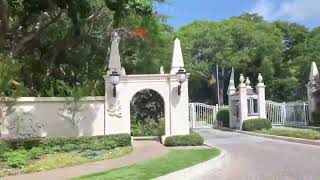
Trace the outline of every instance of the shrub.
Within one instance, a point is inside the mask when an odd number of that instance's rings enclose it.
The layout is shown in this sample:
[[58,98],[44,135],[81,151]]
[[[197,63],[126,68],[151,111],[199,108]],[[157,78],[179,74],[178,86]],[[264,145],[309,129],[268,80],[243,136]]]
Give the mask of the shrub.
[[36,159],[40,157],[40,156],[48,153],[48,151],[40,147],[34,147],[28,151],[28,153],[31,158],[32,159]]
[[22,150],[18,150],[11,152],[4,153],[4,158],[7,162],[8,165],[12,167],[21,167],[25,165],[31,158],[31,157],[27,151],[23,149]]
[[0,159],[4,159],[3,158],[4,153],[9,152],[13,151],[12,150],[9,146],[8,144],[3,141],[0,141]]
[[242,130],[247,131],[252,131],[265,129],[267,130],[272,128],[272,126],[271,121],[267,119],[262,119],[263,118],[259,119],[252,119],[244,121],[242,126]]
[[162,118],[158,121],[157,121],[153,119],[147,119],[144,121],[132,122],[131,125],[131,135],[134,136],[160,136],[164,134],[164,118]]
[[312,126],[316,126],[320,127],[320,113],[318,112],[312,112],[311,124]]
[[225,109],[220,109],[217,114],[217,119],[218,123],[222,125],[224,127],[229,127],[229,109],[223,108]]
[[59,152],[61,150],[61,151],[65,152],[69,152],[75,150],[79,150],[78,147],[78,145],[74,144],[66,144],[62,146],[61,146],[58,151]]
[[202,145],[204,141],[203,137],[199,134],[195,132],[193,132],[189,135],[179,135],[167,137],[165,140],[165,146],[191,146]]

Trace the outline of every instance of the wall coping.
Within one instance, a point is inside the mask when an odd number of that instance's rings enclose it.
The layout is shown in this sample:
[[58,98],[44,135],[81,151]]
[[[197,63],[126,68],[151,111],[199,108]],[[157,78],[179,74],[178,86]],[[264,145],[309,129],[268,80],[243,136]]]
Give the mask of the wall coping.
[[[140,74],[136,75],[137,74],[133,75],[121,75],[120,78],[120,82],[127,82],[128,80],[134,82],[135,80],[139,81],[141,80],[158,81],[169,80],[176,81],[177,77],[177,75],[175,74]],[[111,80],[108,75],[105,75],[103,76],[106,82],[110,82]],[[190,75],[190,73],[187,73],[188,78]]]
[[[69,101],[73,100],[73,97],[20,97],[15,100],[12,98],[6,98],[6,101],[26,102],[60,102]],[[78,101],[105,101],[105,97],[103,96],[86,96],[88,97],[83,97]]]

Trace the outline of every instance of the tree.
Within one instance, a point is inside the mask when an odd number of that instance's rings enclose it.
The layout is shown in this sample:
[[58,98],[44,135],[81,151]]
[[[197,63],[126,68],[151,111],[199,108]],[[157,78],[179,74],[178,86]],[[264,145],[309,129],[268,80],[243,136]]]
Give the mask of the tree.
[[[207,79],[210,72],[211,75],[215,64],[217,64],[224,68],[227,75],[230,71],[231,67],[235,67],[236,72],[246,73],[255,84],[256,82],[256,78],[259,72],[263,73],[266,81],[272,81],[275,74],[278,70],[278,60],[281,59],[281,54],[283,47],[281,40],[281,32],[273,25],[262,21],[258,23],[254,21],[238,18],[233,18],[220,22],[215,22],[199,21],[191,23],[191,24],[180,29],[177,34],[181,37],[187,37],[182,39],[182,44],[187,44],[184,49],[185,56],[189,67],[193,66],[191,74],[197,73],[205,71],[204,75],[202,75],[202,81]],[[222,88],[225,80],[227,83],[228,79],[224,78],[225,74],[223,68],[222,69],[220,79],[222,83],[221,86]],[[271,96],[273,91],[276,91],[270,87],[267,95]],[[193,80],[190,84],[194,84]]]
[[[1,31],[0,36],[0,52],[16,59],[21,63],[21,83],[30,89],[29,96],[45,96],[61,94],[59,91],[52,94],[47,94],[47,90],[56,85],[56,81],[64,81],[67,86],[73,87],[77,84],[84,85],[85,82],[92,81],[95,87],[99,89],[101,95],[103,92],[102,77],[105,73],[105,69],[106,59],[110,42],[110,34],[115,31],[119,32],[124,40],[131,40],[134,45],[139,44],[140,39],[131,34],[132,30],[149,20],[149,17],[155,21],[153,4],[153,0],[126,0],[122,1],[106,0],[85,0],[73,1],[69,0],[65,1],[55,0],[24,0],[26,1],[15,0],[9,1],[5,0],[1,0],[0,26]],[[129,23],[128,19],[136,19],[140,19],[138,24]]]

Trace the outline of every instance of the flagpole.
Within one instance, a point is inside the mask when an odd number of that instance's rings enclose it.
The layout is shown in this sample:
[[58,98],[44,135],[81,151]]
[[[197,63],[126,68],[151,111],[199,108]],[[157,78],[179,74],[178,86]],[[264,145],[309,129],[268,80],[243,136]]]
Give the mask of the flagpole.
[[220,93],[219,89],[220,91],[219,78],[219,73],[218,66],[216,63],[216,74],[217,78],[216,76],[217,80],[217,94],[218,98],[217,96],[218,102],[218,109],[220,106]]

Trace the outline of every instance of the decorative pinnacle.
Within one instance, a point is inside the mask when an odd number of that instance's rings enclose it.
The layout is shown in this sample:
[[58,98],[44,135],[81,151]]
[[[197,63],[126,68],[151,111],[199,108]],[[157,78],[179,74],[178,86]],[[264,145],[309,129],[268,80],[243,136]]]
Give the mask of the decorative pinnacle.
[[117,32],[116,31],[113,35],[112,39],[110,55],[108,68],[111,70],[118,71],[121,69],[120,57],[119,50],[119,46],[120,38]]
[[242,75],[244,74],[240,74],[240,79],[239,77],[240,84],[243,84],[245,80],[244,76]]
[[262,73],[258,73],[258,82],[261,83],[263,82],[263,78],[261,74]]
[[248,86],[249,87],[251,82],[250,81],[249,77],[246,77],[246,81],[245,82],[246,86]]
[[232,69],[229,82],[229,87],[235,88],[234,87],[234,70],[232,66]]
[[164,68],[161,64],[160,70],[160,74],[164,74]]

